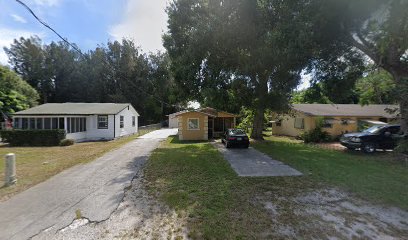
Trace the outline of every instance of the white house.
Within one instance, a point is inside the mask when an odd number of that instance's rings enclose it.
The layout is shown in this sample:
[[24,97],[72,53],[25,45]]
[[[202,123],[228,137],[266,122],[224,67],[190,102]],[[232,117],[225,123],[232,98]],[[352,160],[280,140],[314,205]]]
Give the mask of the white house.
[[138,114],[131,104],[127,103],[123,104],[109,103],[48,103],[15,113],[13,116],[14,128],[17,129],[64,129],[66,132],[66,138],[78,141],[97,140],[110,140],[119,137],[137,133],[138,129]]
[[180,112],[175,112],[177,113],[173,113],[168,115],[169,117],[169,128],[178,128],[178,119],[177,114]]

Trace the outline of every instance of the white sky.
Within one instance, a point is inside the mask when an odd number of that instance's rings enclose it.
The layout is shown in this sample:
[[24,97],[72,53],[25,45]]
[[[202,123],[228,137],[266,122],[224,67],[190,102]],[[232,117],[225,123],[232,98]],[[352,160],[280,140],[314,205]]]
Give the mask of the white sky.
[[159,50],[163,51],[164,49],[162,45],[162,35],[167,29],[167,15],[165,11],[167,4],[167,0],[128,0],[121,22],[111,27],[108,33],[116,40],[121,40],[123,37],[133,39],[137,45],[139,45],[146,52],[152,51],[153,52]]

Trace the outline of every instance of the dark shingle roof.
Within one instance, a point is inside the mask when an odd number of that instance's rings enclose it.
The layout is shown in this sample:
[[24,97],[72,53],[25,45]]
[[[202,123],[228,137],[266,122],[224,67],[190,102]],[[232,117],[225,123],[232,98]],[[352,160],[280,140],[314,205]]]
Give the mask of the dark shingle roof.
[[121,104],[111,103],[48,103],[46,104],[40,105],[26,110],[20,111],[13,115],[89,115],[116,114],[131,105],[128,103]]
[[370,105],[364,105],[364,106],[357,104],[293,104],[293,109],[298,110],[296,111],[302,112],[308,115],[319,116],[354,116],[369,117],[373,116],[377,117],[394,118],[396,117],[396,114],[392,114],[387,111],[388,108],[393,110],[398,108],[398,105],[378,105],[374,104]]

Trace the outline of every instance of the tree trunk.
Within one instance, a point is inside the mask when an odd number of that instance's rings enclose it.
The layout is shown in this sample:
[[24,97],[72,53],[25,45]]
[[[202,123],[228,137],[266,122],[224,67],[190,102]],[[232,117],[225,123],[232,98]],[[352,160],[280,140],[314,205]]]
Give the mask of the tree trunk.
[[251,136],[252,139],[263,140],[264,115],[266,106],[268,91],[268,77],[267,75],[261,76],[263,75],[259,76],[259,82],[257,91],[257,95],[258,99],[257,99],[255,112],[254,116],[253,127],[252,131]]
[[408,74],[403,74],[405,75],[394,75],[396,83],[397,88],[399,92],[398,95],[399,95],[399,99],[400,113],[401,118],[400,122],[402,131],[406,134],[408,134]]

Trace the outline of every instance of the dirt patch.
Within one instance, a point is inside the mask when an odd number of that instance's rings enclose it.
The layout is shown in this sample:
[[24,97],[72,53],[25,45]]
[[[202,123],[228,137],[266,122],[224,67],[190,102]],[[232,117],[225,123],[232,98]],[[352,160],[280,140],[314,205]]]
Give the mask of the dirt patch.
[[295,196],[286,198],[274,196],[273,192],[257,198],[269,213],[273,223],[272,227],[275,231],[270,231],[265,235],[277,238],[288,238],[351,239],[408,239],[408,212],[395,208],[377,206],[351,196],[348,194],[337,189],[325,189],[321,190],[314,190],[299,194]]
[[94,239],[187,239],[187,231],[185,227],[185,219],[182,213],[178,213],[172,210],[160,203],[146,191],[143,177],[140,172],[137,177],[132,181],[132,185],[127,190],[124,199],[118,207],[107,220],[100,222],[93,222],[88,219],[84,218],[74,220],[70,225],[60,229],[48,229],[34,238],[35,239]]

